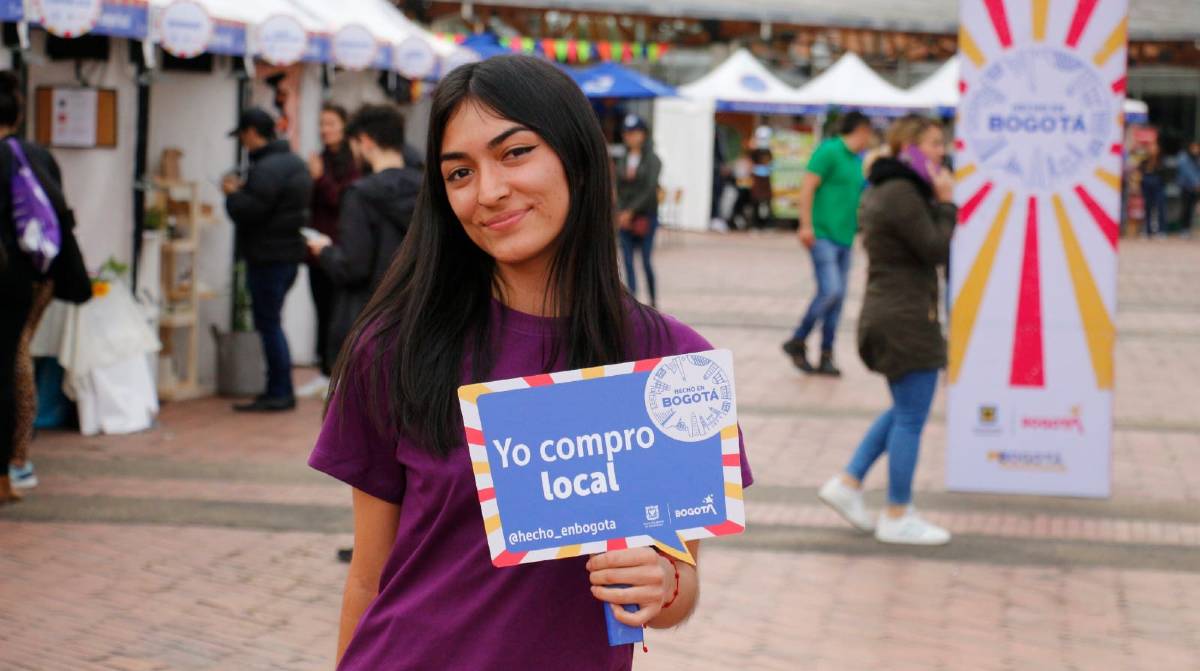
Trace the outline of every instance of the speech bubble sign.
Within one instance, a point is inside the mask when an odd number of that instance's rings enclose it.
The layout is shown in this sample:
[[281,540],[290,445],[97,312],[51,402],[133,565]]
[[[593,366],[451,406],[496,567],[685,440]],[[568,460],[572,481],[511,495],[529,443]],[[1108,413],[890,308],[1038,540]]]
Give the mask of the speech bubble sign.
[[732,356],[728,349],[462,386],[458,391],[492,562],[501,567],[634,547],[654,546],[684,561],[694,561],[683,542],[743,532],[745,521]]

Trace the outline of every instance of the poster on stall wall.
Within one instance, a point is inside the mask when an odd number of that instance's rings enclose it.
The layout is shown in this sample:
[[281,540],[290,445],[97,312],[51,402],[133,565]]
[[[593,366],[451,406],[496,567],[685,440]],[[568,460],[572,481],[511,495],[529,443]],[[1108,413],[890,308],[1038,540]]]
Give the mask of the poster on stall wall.
[[51,145],[58,147],[90,148],[97,146],[98,110],[99,91],[92,89],[56,88],[52,93]]
[[807,164],[813,152],[815,137],[810,133],[804,133],[789,129],[780,129],[773,133],[770,145],[773,158],[773,169],[771,177],[774,217],[781,219],[798,219],[799,213],[797,205],[800,193],[800,188]]
[[951,253],[947,485],[951,490],[1102,497],[1110,494],[1117,261],[1126,57],[1127,0],[1032,1],[963,0],[959,41],[963,94],[958,113],[955,161],[958,222]]

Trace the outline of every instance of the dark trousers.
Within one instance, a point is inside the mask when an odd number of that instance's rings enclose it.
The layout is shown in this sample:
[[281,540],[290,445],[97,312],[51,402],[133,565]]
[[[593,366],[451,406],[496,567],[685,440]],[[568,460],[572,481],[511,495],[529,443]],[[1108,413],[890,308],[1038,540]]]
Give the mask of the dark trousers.
[[637,282],[634,261],[635,250],[640,250],[643,269],[645,273],[651,305],[656,307],[656,283],[652,263],[653,242],[658,224],[657,216],[651,215],[649,231],[645,236],[639,237],[626,230],[619,230],[620,244],[623,258],[627,285],[631,294],[636,297],[637,291]]
[[1195,212],[1197,203],[1200,198],[1200,191],[1191,189],[1182,189],[1181,199],[1183,207],[1180,228],[1182,233],[1190,234],[1195,216]]
[[310,288],[316,311],[316,320],[317,338],[316,351],[321,372],[326,378],[330,376],[336,352],[330,353],[329,348],[330,325],[332,320],[336,288],[328,274],[317,264],[308,265]]
[[1166,187],[1164,181],[1156,175],[1144,175],[1142,179],[1142,190],[1145,210],[1144,231],[1146,236],[1163,235],[1167,234],[1167,208]]
[[282,327],[282,310],[285,298],[297,276],[298,263],[268,263],[264,264],[247,264],[247,284],[251,297],[254,323],[262,341],[268,372],[265,396],[271,398],[290,398],[294,396],[291,374],[291,361],[289,348]]
[[31,302],[20,300],[10,301],[0,301],[0,465],[3,475],[7,476],[7,469],[13,455],[17,426],[17,415],[16,374],[19,344],[22,332],[29,317],[32,306]]

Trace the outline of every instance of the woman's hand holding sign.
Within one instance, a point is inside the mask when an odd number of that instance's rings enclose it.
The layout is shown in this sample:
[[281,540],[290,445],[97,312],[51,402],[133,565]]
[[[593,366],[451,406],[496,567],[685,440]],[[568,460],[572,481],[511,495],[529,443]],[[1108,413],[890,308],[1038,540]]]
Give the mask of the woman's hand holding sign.
[[[597,599],[609,603],[617,620],[626,625],[637,627],[645,625],[657,628],[676,626],[690,615],[695,603],[698,589],[697,568],[681,561],[674,563],[652,548],[642,547],[607,552],[591,557],[587,564],[593,594]],[[695,558],[698,552],[698,542],[688,542],[689,549]],[[639,609],[634,612],[625,611],[623,605],[636,605]]]

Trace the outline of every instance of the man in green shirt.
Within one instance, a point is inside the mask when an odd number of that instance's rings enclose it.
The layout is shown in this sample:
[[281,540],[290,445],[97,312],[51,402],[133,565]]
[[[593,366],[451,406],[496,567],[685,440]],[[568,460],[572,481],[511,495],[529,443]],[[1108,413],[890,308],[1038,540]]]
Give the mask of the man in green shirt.
[[[810,159],[802,182],[799,200],[799,239],[810,250],[817,284],[817,293],[790,340],[782,345],[799,370],[810,373],[841,376],[833,360],[833,347],[844,298],[852,253],[852,243],[857,230],[857,212],[864,181],[862,162],[858,155],[867,148],[873,133],[869,119],[860,112],[850,112],[843,117],[839,126],[840,135],[822,143]],[[821,358],[815,369],[807,359],[805,341],[819,320],[822,324]]]

